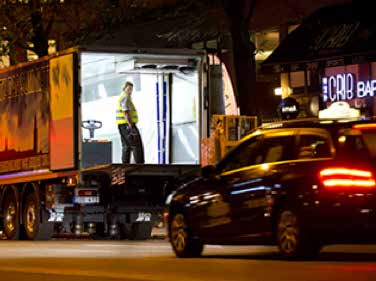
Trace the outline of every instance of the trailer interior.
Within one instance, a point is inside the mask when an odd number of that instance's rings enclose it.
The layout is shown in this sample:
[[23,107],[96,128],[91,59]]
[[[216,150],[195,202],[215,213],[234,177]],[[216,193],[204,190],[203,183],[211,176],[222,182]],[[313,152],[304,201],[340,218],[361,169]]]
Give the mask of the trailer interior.
[[[121,163],[122,150],[120,137],[116,121],[116,109],[120,93],[125,82],[130,80],[134,85],[132,99],[138,112],[139,121],[137,125],[140,131],[143,143],[145,156],[145,164],[199,164],[200,118],[199,114],[201,105],[199,72],[200,58],[192,56],[154,55],[148,55],[90,52],[82,52],[80,56],[81,68],[81,114],[82,134],[82,161],[81,165],[85,168],[105,164]],[[90,135],[90,128],[97,127]]]

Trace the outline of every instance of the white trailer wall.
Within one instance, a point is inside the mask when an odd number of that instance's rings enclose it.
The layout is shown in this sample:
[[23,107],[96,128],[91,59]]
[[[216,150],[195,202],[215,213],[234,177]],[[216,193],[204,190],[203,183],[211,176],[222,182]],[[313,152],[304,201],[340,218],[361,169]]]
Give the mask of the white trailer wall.
[[[141,133],[144,146],[146,164],[162,164],[161,152],[165,157],[165,164],[197,164],[199,160],[199,113],[200,103],[199,96],[200,88],[197,70],[187,72],[173,71],[165,71],[145,68],[140,70],[125,69],[124,64],[134,59],[134,55],[124,54],[89,53],[81,53],[81,110],[81,120],[97,120],[103,122],[103,127],[95,131],[95,141],[108,140],[112,142],[112,163],[121,163],[121,143],[116,121],[116,110],[118,98],[125,82],[130,81],[134,83],[134,90],[132,96],[133,101],[138,111],[139,119],[138,127]],[[82,129],[83,139],[89,139],[89,130]],[[163,150],[163,137],[165,137],[165,150]],[[164,100],[163,94],[165,90],[166,95]],[[163,64],[163,58],[158,58]],[[160,101],[157,107],[157,97]]]

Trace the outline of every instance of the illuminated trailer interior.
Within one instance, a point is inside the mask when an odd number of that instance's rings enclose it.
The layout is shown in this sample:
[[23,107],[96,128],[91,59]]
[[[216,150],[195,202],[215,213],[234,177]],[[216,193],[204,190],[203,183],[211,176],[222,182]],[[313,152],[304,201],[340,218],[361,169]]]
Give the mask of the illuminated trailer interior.
[[145,164],[199,164],[200,158],[199,148],[200,142],[200,110],[201,106],[199,72],[201,57],[182,55],[159,55],[108,53],[92,52],[82,52],[80,56],[81,68],[81,123],[87,126],[96,126],[101,127],[94,130],[94,135],[90,136],[90,130],[82,127],[82,164],[84,168],[105,164],[114,164],[121,163],[122,150],[120,136],[116,122],[116,110],[119,96],[126,81],[131,81],[134,85],[132,99],[138,112],[139,121],[137,125],[140,131],[144,148]]

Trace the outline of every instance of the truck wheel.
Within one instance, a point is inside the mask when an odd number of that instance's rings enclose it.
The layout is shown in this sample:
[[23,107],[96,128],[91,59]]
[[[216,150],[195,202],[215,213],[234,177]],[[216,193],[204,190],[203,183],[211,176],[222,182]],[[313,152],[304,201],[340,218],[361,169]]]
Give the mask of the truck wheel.
[[199,257],[203,250],[203,245],[198,239],[193,237],[187,225],[184,215],[181,213],[177,213],[173,215],[173,216],[169,224],[169,236],[170,242],[175,253],[177,257],[183,258],[192,257]]
[[321,246],[316,240],[310,237],[302,228],[298,216],[294,211],[290,210],[283,210],[279,215],[277,225],[277,243],[281,254],[283,258],[292,259],[302,258],[306,259],[314,258],[320,252]]
[[47,240],[51,238],[53,234],[54,227],[53,223],[41,223],[40,212],[41,211],[35,193],[30,193],[32,194],[27,195],[23,211],[23,222],[25,233],[26,239],[31,240]]
[[3,212],[3,230],[6,237],[10,240],[15,240],[19,239],[20,228],[19,221],[19,214],[18,207],[15,195],[12,193],[8,193],[5,199],[5,202]]
[[131,225],[131,228],[129,232],[128,237],[131,240],[146,240],[151,238],[152,226],[152,222],[136,222]]

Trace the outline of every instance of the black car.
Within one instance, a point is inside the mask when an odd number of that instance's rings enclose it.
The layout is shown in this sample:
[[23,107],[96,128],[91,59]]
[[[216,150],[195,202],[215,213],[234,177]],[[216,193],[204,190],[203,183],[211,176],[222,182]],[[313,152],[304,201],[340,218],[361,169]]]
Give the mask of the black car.
[[313,119],[268,124],[256,130],[248,136],[220,162],[215,166],[203,167],[201,176],[181,186],[172,197],[169,207],[168,223],[169,237],[174,251],[178,257],[198,257],[202,252],[204,244],[259,244],[278,245],[281,255],[286,258],[313,257],[318,254],[323,245],[342,243],[365,243],[376,242],[376,185],[375,181],[376,155],[376,121],[323,120]]

